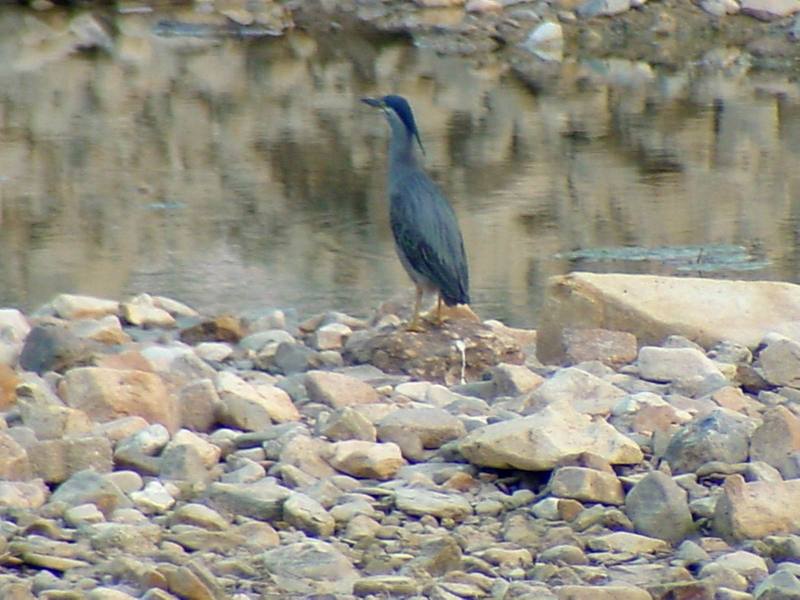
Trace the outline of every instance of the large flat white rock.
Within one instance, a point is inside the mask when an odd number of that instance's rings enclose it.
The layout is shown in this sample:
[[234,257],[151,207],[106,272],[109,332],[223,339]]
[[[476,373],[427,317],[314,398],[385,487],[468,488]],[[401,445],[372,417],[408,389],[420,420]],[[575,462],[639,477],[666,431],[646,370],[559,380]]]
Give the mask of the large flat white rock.
[[719,280],[715,279],[576,272],[550,278],[546,291],[537,343],[537,356],[544,363],[562,362],[564,355],[561,332],[565,329],[599,328],[629,332],[636,335],[639,345],[654,345],[673,334],[683,335],[708,349],[719,341],[728,340],[754,348],[759,344],[766,333],[775,332],[800,340],[800,286],[784,282]]

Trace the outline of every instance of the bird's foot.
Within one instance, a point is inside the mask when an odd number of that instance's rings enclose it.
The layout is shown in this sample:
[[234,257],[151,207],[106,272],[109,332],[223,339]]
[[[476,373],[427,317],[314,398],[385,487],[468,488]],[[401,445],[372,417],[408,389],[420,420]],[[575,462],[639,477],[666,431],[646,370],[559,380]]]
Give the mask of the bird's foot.
[[410,332],[423,333],[427,331],[429,327],[425,327],[429,320],[423,315],[417,313],[405,324],[404,330]]
[[446,318],[444,315],[438,313],[438,311],[433,310],[420,316],[423,320],[438,328],[442,328],[445,324]]

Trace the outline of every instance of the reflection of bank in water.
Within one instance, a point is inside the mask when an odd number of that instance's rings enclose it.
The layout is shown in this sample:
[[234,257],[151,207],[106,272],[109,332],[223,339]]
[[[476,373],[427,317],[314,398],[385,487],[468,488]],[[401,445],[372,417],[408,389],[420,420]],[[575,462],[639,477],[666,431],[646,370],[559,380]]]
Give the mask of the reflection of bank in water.
[[626,247],[604,247],[580,249],[556,254],[555,258],[571,261],[576,266],[591,263],[649,262],[673,268],[676,273],[690,274],[695,273],[711,273],[722,275],[748,271],[761,271],[771,266],[771,261],[744,246],[719,244],[713,245],[663,246],[650,248],[634,246]]

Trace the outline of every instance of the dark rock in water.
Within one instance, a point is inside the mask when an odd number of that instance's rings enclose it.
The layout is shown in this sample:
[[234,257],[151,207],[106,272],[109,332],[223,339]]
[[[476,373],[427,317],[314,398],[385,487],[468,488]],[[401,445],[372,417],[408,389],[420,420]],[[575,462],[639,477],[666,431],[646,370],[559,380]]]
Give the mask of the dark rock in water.
[[195,345],[202,342],[223,342],[238,343],[243,336],[243,329],[239,319],[228,315],[222,315],[181,330],[180,335],[181,341],[191,345]]
[[62,371],[68,368],[82,364],[89,364],[95,346],[83,341],[66,329],[55,325],[41,325],[33,328],[26,338],[19,360],[22,369],[40,374],[49,371]]
[[[421,333],[399,329],[362,331],[354,333],[347,342],[343,355],[347,362],[356,364],[369,363],[388,373],[404,373],[421,380],[444,382],[448,384],[477,379],[489,368],[501,363],[522,364],[524,357],[516,340],[484,324],[465,320],[448,321],[442,328],[432,327]],[[458,347],[463,344],[463,353]]]

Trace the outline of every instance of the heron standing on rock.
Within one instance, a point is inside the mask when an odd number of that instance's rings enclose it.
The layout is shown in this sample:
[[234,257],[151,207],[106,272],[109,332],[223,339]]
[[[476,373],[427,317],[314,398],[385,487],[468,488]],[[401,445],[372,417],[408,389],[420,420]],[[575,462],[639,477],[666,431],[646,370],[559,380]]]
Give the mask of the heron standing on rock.
[[390,221],[398,257],[416,287],[416,299],[412,317],[407,327],[410,331],[420,331],[419,313],[423,292],[438,292],[436,319],[437,326],[443,324],[442,303],[450,306],[469,303],[469,281],[467,260],[457,219],[451,205],[419,164],[414,141],[424,151],[410,106],[402,96],[388,95],[381,98],[362,98],[363,103],[382,110],[391,128],[389,152],[388,188],[390,200]]

